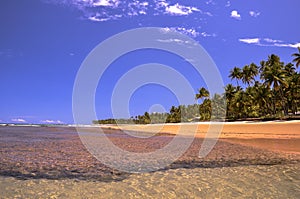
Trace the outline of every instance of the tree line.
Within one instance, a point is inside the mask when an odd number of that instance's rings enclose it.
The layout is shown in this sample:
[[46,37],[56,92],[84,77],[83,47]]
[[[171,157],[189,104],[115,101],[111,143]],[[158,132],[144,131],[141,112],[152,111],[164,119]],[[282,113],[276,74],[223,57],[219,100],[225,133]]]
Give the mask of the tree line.
[[294,116],[299,115],[300,101],[300,74],[297,70],[300,64],[300,47],[298,47],[298,52],[293,54],[294,59],[291,61],[295,63],[285,63],[281,61],[279,56],[272,54],[267,59],[262,61],[258,64],[252,63],[243,67],[235,67],[228,73],[232,83],[226,85],[224,94],[214,94],[211,96],[208,90],[204,87],[200,88],[195,95],[195,99],[200,101],[200,104],[172,106],[168,113],[150,113],[146,112],[142,115],[135,116],[128,119],[116,119],[96,120],[92,122],[95,124],[133,124],[168,123],[215,120],[222,119],[232,120],[247,119],[281,119]]

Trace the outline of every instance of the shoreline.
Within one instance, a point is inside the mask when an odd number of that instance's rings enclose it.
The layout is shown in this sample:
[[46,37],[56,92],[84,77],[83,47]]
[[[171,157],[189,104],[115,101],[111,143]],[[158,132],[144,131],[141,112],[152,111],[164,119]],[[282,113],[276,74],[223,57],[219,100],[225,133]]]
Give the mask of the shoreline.
[[[96,132],[99,127],[103,129],[106,133],[113,134],[117,132],[113,130],[122,130],[125,135],[128,130],[130,135],[134,137],[135,135],[142,138],[148,138],[154,136],[175,136],[178,134],[185,137],[205,138],[211,136],[206,133],[210,127],[214,131],[214,126],[217,126],[217,128],[222,129],[220,134],[210,138],[220,139],[220,140],[245,146],[278,152],[300,154],[300,121],[298,120],[283,121],[279,120],[275,120],[273,121],[266,121],[262,122],[254,121],[218,122],[206,122],[184,123],[151,124],[145,125],[137,125],[139,124],[131,125],[93,125],[61,126],[63,125],[55,126],[50,126],[48,127],[44,126],[41,128],[52,128],[71,129],[75,130],[76,128],[83,129],[89,132]],[[30,126],[20,126],[16,125],[13,127],[21,127],[30,128]],[[37,126],[33,126],[32,127],[37,128]]]
[[[0,151],[2,162],[0,162],[0,175],[5,176],[10,176],[22,179],[40,178],[53,179],[77,179],[103,181],[110,181],[121,180],[127,177],[127,173],[119,172],[114,169],[104,165],[101,161],[97,160],[94,155],[89,152],[82,141],[82,136],[85,141],[90,141],[90,148],[99,147],[99,143],[105,143],[107,138],[117,147],[126,151],[137,153],[150,153],[163,148],[173,140],[174,136],[167,135],[153,136],[147,138],[128,135],[122,131],[105,129],[104,132],[107,136],[97,136],[97,129],[84,128],[82,132],[89,131],[92,133],[78,134],[75,128],[63,128],[9,127],[0,127]],[[168,166],[160,169],[164,171],[179,168],[215,168],[257,165],[271,165],[296,163],[300,163],[300,154],[277,152],[245,145],[237,142],[231,143],[220,138],[214,147],[207,156],[199,159],[199,151],[204,141],[201,137],[193,138],[191,143],[175,161]],[[106,154],[101,154],[101,158],[109,160],[113,159],[114,163],[118,165],[122,165],[129,170],[133,168],[132,163],[137,162],[136,166],[143,165],[143,159],[132,156],[126,158],[118,157],[122,154],[112,152],[108,150]],[[153,159],[155,164],[159,163],[161,159]],[[300,139],[297,139],[296,146],[300,141]]]
[[140,124],[130,125],[125,124],[119,125],[106,125],[92,126],[95,127],[100,127],[104,129],[112,129],[130,131],[134,131],[153,134],[158,133],[168,133],[174,135],[181,134],[179,135],[193,136],[198,137],[205,138],[207,132],[209,128],[213,129],[214,127],[218,127],[217,130],[221,130],[220,138],[241,138],[245,139],[254,138],[272,138],[281,139],[296,138],[300,138],[300,121],[294,120],[292,121],[278,121],[256,122],[243,121],[235,122],[208,122],[186,123],[176,123],[158,124],[138,125]]

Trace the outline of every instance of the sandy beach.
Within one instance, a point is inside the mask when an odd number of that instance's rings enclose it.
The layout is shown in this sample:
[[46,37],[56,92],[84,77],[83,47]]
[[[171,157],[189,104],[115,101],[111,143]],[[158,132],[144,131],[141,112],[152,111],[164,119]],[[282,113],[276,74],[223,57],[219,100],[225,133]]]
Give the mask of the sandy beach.
[[234,167],[212,168],[177,169],[165,171],[159,171],[154,173],[134,174],[121,181],[115,181],[108,183],[107,182],[81,181],[70,179],[54,180],[40,179],[20,180],[10,177],[0,177],[0,190],[1,198],[76,198],[122,198],[126,199],[145,198],[239,198],[294,198],[296,199],[300,197],[300,181],[299,176],[300,168],[298,163],[291,165],[255,166]]
[[[222,129],[219,138],[223,141],[245,145],[270,150],[282,152],[295,153],[300,154],[300,121],[272,121],[268,122],[228,122],[222,123]],[[205,137],[210,126],[214,126],[215,124],[207,122],[200,123],[172,124],[139,125],[134,125],[104,126],[104,128],[109,128],[126,130],[131,131],[138,131],[145,132],[153,134],[160,133],[176,134],[179,133],[189,136],[194,136],[198,138],[205,138]],[[215,123],[218,125],[221,123]]]
[[[299,136],[299,122],[269,122],[267,123],[235,123],[225,124],[220,138],[210,153],[205,158],[199,158],[199,150],[204,140],[205,128],[208,128],[208,124],[187,124],[181,125],[187,128],[187,137],[189,137],[192,129],[197,129],[197,133],[190,146],[177,160],[163,168],[153,172],[136,174],[124,172],[107,166],[93,156],[83,144],[75,128],[61,127],[0,127],[0,195],[5,198],[109,198],[122,195],[123,198],[155,198],[162,197],[166,198],[233,197],[245,198],[254,197],[265,197],[300,198],[299,175],[300,169]],[[168,125],[163,126],[157,125],[135,126],[121,126],[129,130],[135,130],[137,135],[149,136],[147,139],[128,135],[116,128],[108,127],[103,128],[106,137],[119,148],[124,150],[142,154],[152,152],[162,148],[172,141],[179,125]],[[98,134],[99,127],[81,128],[86,134],[81,135],[93,140],[100,141],[105,137]],[[117,165],[130,165],[139,159],[118,158],[111,152],[106,152],[107,157],[113,158]],[[265,139],[263,135],[267,135]]]

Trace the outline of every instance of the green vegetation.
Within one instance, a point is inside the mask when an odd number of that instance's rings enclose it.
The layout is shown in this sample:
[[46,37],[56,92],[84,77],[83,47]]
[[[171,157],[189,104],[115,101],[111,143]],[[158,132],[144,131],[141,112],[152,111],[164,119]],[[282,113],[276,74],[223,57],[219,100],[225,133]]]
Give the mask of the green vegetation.
[[[286,63],[281,62],[279,57],[275,55],[270,55],[266,61],[261,61],[259,66],[252,64],[244,66],[242,69],[237,70],[236,68],[231,71],[229,77],[237,81],[237,87],[230,84],[225,87],[225,91],[227,98],[227,119],[233,119],[258,118],[282,118],[289,115],[293,115],[297,113],[299,105],[300,93],[300,82],[299,73],[297,73],[296,69],[292,63],[284,64]],[[245,88],[238,86],[240,80],[245,86]]]
[[[155,123],[172,123],[223,119],[232,120],[247,119],[251,118],[266,119],[281,119],[295,115],[299,113],[300,103],[300,74],[296,69],[300,64],[300,48],[297,48],[299,52],[293,54],[295,66],[291,63],[284,64],[278,56],[273,54],[269,56],[266,61],[261,61],[259,65],[252,63],[241,68],[235,67],[230,71],[229,76],[234,83],[229,84],[225,86],[225,93],[221,94],[215,94],[211,98],[208,91],[202,86],[195,95],[195,99],[201,101],[201,103],[187,106],[181,105],[177,107],[172,106],[169,113],[151,113],[145,112],[144,115],[140,115],[127,119],[110,119],[93,121],[93,123],[107,124],[124,123],[146,124]],[[226,116],[221,114],[226,112]]]

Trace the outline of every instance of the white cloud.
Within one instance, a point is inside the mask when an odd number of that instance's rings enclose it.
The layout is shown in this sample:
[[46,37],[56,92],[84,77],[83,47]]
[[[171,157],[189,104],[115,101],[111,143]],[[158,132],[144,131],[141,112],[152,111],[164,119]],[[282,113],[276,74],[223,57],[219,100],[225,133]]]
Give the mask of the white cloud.
[[170,4],[168,3],[164,0],[157,0],[156,2],[155,0],[155,4],[157,8],[163,7],[164,8],[168,6]]
[[281,47],[285,47],[296,48],[300,47],[300,43],[291,44],[287,43],[288,44],[284,44],[280,43],[282,44],[278,43],[275,43],[274,46]]
[[298,43],[288,43],[281,40],[277,40],[268,38],[248,38],[244,39],[239,39],[239,41],[244,43],[251,44],[259,46],[274,47],[283,47],[296,48],[300,47],[300,42]]
[[112,4],[107,0],[100,0],[96,2],[93,2],[93,6],[112,6]]
[[93,2],[92,0],[92,5],[95,7],[100,6],[104,6],[117,7],[119,5],[119,1],[117,0],[100,0]]
[[135,1],[131,1],[133,2],[129,2],[127,6],[128,7],[128,11],[126,11],[125,10],[125,14],[127,12],[127,16],[131,16],[130,17],[134,16],[143,15],[147,14],[148,6],[149,8],[149,3],[145,1],[146,2]]
[[176,30],[185,34],[193,37],[197,37],[199,35],[199,31],[198,33],[194,28],[187,28],[181,27],[177,27]]
[[270,43],[280,43],[284,41],[281,40],[276,40],[268,38],[264,38],[263,40]]
[[16,122],[25,123],[27,121],[21,118],[14,118],[16,119],[11,119],[12,122]]
[[251,44],[259,44],[260,43],[260,39],[258,38],[247,38],[245,39],[239,39],[239,41],[244,43]]
[[162,31],[163,32],[167,32],[165,33],[172,31],[177,31],[189,36],[195,37],[199,36],[200,33],[195,29],[193,28],[177,27],[166,27],[161,29]]
[[146,11],[142,10],[138,12],[140,13],[139,14],[147,15],[146,14],[148,13]]
[[166,12],[167,13],[171,15],[188,15],[193,13],[194,11],[199,12],[200,10],[198,8],[194,7],[192,7],[180,5],[178,3],[176,4],[171,6],[167,6],[165,10]]
[[[160,15],[183,16],[187,16],[192,14],[198,12],[203,15],[212,16],[211,12],[205,12],[198,8],[197,4],[191,5],[183,5],[177,2],[170,3],[170,1],[164,0],[154,0],[150,1],[144,0],[130,0],[126,1],[118,0],[47,0],[47,2],[66,5],[74,8],[80,11],[84,15],[80,18],[96,22],[102,22],[112,20],[117,20],[121,18],[129,18],[147,15],[151,15],[155,16]],[[214,6],[214,1],[209,0],[209,4],[213,4]]]
[[233,10],[231,13],[231,17],[239,20],[241,19],[241,15],[237,12],[239,11]]
[[249,15],[253,17],[258,17],[261,13],[260,12],[251,11],[250,10]]
[[110,18],[97,18],[96,16],[92,16],[87,18],[89,19],[89,20],[97,22],[101,22],[110,20]]
[[39,122],[43,123],[52,124],[63,124],[63,122],[59,120],[42,120]]

